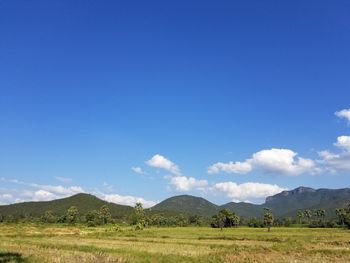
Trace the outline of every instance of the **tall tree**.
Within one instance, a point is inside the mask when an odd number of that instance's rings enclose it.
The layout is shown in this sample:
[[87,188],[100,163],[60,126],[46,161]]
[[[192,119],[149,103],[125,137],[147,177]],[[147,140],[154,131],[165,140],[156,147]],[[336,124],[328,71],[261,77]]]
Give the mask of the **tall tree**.
[[85,216],[86,222],[89,227],[93,227],[101,224],[101,222],[98,211],[94,210],[90,211],[88,211]]
[[238,226],[240,222],[240,218],[233,212],[227,209],[222,209],[224,210],[220,210],[218,214],[213,216],[213,220],[212,225],[213,227],[217,227],[222,229],[224,227],[234,227]]
[[71,208],[68,208],[66,215],[66,219],[67,223],[72,224],[74,224],[78,222],[79,212],[77,207],[73,206],[69,207]]
[[337,215],[338,219],[338,224],[342,225],[343,227],[345,223],[346,213],[347,215],[346,210],[345,208],[339,208],[335,210],[335,214]]
[[304,211],[304,217],[308,219],[308,222],[309,224],[312,217],[312,213],[311,210],[307,209],[305,210]]
[[102,224],[106,224],[110,222],[112,217],[111,218],[111,214],[110,210],[107,205],[103,205],[99,210],[99,216],[101,220]]
[[141,202],[137,202],[134,208],[134,211],[136,219],[137,229],[143,229],[146,225],[146,218],[145,213],[143,209],[142,203]]
[[338,218],[338,224],[341,224],[343,226],[347,226],[350,230],[350,203],[349,203],[343,208],[339,208],[335,210],[335,212]]
[[273,225],[274,220],[274,216],[271,209],[267,208],[264,208],[264,214],[263,219],[264,225],[268,228],[268,232],[270,232],[270,229]]
[[320,222],[322,221],[323,223],[325,215],[325,210],[323,209],[316,209],[315,214],[317,218],[318,218]]
[[45,223],[55,223],[57,222],[57,218],[53,213],[51,210],[47,210],[49,211],[45,211],[44,215],[41,217],[41,221]]
[[304,214],[302,210],[298,210],[297,212],[297,216],[299,219],[299,224],[301,224],[302,219],[304,216]]

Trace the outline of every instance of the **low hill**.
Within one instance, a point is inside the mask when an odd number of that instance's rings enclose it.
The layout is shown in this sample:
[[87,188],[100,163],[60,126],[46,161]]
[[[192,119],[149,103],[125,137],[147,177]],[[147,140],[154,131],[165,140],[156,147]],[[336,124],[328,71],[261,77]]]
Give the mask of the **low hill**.
[[102,206],[106,204],[109,208],[113,218],[123,219],[127,217],[133,210],[133,208],[129,206],[115,204],[104,201],[90,194],[81,193],[70,197],[58,199],[52,201],[30,202],[17,203],[15,204],[0,206],[0,214],[5,215],[12,215],[16,217],[21,216],[26,216],[39,217],[45,213],[43,212],[50,210],[54,213],[58,215],[62,215],[66,213],[67,209],[72,206],[76,206],[81,214],[84,214],[92,210],[98,210]]
[[191,214],[195,214],[205,216],[210,216],[216,214],[220,207],[212,203],[203,198],[189,195],[181,195],[179,196],[175,196],[167,199],[159,203],[152,208],[153,211],[173,211],[186,213]]

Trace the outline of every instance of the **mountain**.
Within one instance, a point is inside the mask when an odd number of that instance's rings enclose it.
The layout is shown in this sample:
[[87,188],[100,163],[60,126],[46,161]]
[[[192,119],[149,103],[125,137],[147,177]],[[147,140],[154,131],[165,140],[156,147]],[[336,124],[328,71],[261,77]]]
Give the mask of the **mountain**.
[[216,214],[220,207],[212,203],[203,198],[189,195],[181,195],[179,196],[175,196],[167,199],[159,203],[152,208],[153,211],[173,211],[191,214],[195,214],[205,216],[210,216]]
[[[194,214],[210,217],[215,214],[220,210],[226,208],[245,218],[256,217],[261,217],[264,207],[271,208],[276,217],[296,217],[297,210],[314,209],[321,208],[326,210],[327,218],[335,216],[334,212],[336,208],[345,207],[346,203],[350,203],[350,188],[338,189],[315,189],[304,187],[299,187],[290,191],[284,191],[273,196],[267,197],[264,204],[259,205],[241,202],[237,203],[232,202],[219,206],[210,202],[203,198],[189,195],[182,195],[169,198],[146,210],[148,214],[161,213],[166,216],[173,216],[179,213]],[[76,206],[82,215],[92,210],[98,210],[102,205],[107,205],[111,211],[112,217],[125,220],[132,213],[133,208],[129,206],[115,204],[104,201],[92,195],[82,193],[69,197],[51,201],[39,202],[27,202],[8,205],[0,206],[0,215],[12,215],[16,217],[26,216],[40,217],[45,211],[50,210],[59,215],[64,215],[70,206]]]
[[245,218],[256,217],[262,217],[264,207],[271,208],[276,217],[295,217],[298,210],[310,209],[311,210],[321,208],[326,210],[326,217],[335,217],[334,212],[336,208],[344,207],[348,203],[350,203],[350,188],[338,189],[314,189],[306,187],[299,187],[290,191],[284,191],[273,196],[267,197],[265,203],[260,205],[242,202],[238,203],[232,202],[219,206],[208,201],[203,198],[187,195],[175,196],[165,200],[152,208],[152,210],[163,211],[183,212],[183,213],[203,215],[209,217],[215,214],[220,210],[225,208],[235,212],[238,215]]
[[133,208],[129,206],[115,204],[104,201],[90,194],[80,193],[67,198],[57,199],[52,201],[30,202],[17,203],[15,204],[0,206],[0,214],[5,215],[12,215],[16,217],[21,216],[28,216],[39,217],[45,213],[43,212],[50,210],[54,213],[58,215],[62,215],[66,213],[67,209],[72,206],[76,206],[81,214],[84,214],[92,210],[98,210],[101,206],[106,205],[109,207],[112,217],[122,219],[126,218],[133,210]]
[[249,217],[257,217],[261,216],[263,209],[262,205],[256,205],[254,204],[241,202],[237,203],[232,202],[219,206],[210,202],[203,198],[189,195],[182,195],[169,198],[159,203],[151,208],[153,212],[156,211],[166,211],[179,212],[189,214],[195,214],[210,217],[218,212],[223,209],[228,209],[235,212],[237,215],[248,218]]
[[266,202],[262,205],[268,207],[272,209],[276,216],[280,217],[295,216],[298,210],[313,209],[321,208],[326,210],[326,214],[329,217],[334,215],[334,211],[336,208],[343,207],[350,202],[350,188],[338,189],[314,189],[306,187],[299,187],[295,189],[290,191],[284,191],[271,197],[267,197]]

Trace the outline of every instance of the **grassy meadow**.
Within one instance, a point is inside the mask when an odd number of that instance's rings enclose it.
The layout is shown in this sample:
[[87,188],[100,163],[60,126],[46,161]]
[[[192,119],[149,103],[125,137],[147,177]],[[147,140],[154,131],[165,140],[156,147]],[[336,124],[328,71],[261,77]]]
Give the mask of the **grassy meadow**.
[[0,262],[33,262],[37,263],[46,262],[143,262],[274,262],[350,262],[350,231],[343,229],[280,228],[272,228],[271,233],[262,228],[228,228],[224,230],[202,227],[152,228],[136,231],[131,227],[116,227],[110,226],[96,227],[28,224],[0,224]]

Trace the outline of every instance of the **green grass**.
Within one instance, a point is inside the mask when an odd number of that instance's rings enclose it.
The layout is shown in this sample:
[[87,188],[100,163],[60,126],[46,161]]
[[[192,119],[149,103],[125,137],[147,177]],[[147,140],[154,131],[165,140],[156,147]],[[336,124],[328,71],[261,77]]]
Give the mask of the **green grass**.
[[55,262],[168,262],[272,262],[350,262],[350,231],[342,229],[277,228],[273,228],[270,233],[265,229],[243,228],[218,230],[210,228],[198,227],[172,228],[150,228],[140,231],[136,231],[131,227],[126,227],[117,232],[112,226],[93,228],[82,226],[43,225],[29,224],[0,224],[0,263],[11,262],[24,262],[28,263]]

